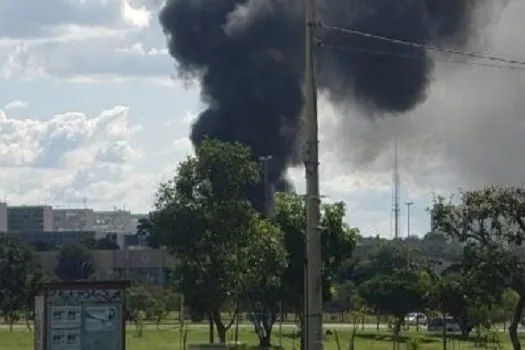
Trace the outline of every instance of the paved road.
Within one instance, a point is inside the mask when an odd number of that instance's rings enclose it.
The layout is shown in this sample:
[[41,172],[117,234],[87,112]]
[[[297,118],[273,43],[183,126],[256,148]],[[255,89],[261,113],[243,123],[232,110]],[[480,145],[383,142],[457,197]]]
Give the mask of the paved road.
[[[337,329],[346,330],[354,328],[354,324],[346,323],[347,324],[339,323],[324,323],[323,325],[324,329]],[[364,329],[368,331],[374,331],[378,328],[376,324],[365,324],[363,327],[359,324],[358,330]],[[159,329],[167,330],[172,329],[177,329],[179,325],[171,324],[160,324]],[[13,330],[20,331],[27,331],[27,326],[24,324],[13,324]],[[208,328],[208,324],[202,323],[198,324],[190,324],[189,327],[201,329]],[[296,325],[292,323],[286,323],[281,326],[286,330],[297,329]],[[9,331],[9,326],[5,324],[0,324],[0,331]],[[244,323],[239,325],[240,328],[252,328],[253,326],[247,323]],[[147,329],[156,329],[157,327],[151,324],[148,324],[144,326]],[[379,328],[383,331],[387,329],[387,324],[381,324]],[[277,322],[274,326],[274,330],[277,331],[279,326]],[[496,329],[501,332],[505,329],[501,326]],[[525,332],[524,328],[521,327],[517,330],[520,332]],[[134,327],[132,324],[128,324],[128,330]],[[421,331],[425,331],[425,327],[420,327]],[[415,330],[415,327],[411,327],[412,330]]]

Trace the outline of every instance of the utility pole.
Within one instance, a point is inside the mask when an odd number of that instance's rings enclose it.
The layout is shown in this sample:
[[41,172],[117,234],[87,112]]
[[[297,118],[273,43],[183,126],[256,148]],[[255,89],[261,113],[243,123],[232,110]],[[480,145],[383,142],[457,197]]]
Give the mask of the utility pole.
[[410,238],[411,233],[410,228],[411,221],[410,220],[410,207],[414,204],[412,201],[408,201],[404,203],[407,207],[407,238]]
[[305,96],[304,119],[306,130],[305,160],[306,194],[306,246],[304,299],[305,303],[305,333],[304,337],[306,350],[323,350],[322,313],[322,291],[321,268],[322,264],[321,255],[320,214],[319,167],[317,97],[315,51],[315,35],[317,24],[317,7],[316,0],[305,0],[305,57],[304,92]]
[[268,171],[269,167],[269,163],[273,157],[270,155],[266,156],[263,156],[259,157],[259,159],[262,165],[263,175],[264,199],[264,214],[267,219],[271,216],[270,209],[270,203],[271,201]]

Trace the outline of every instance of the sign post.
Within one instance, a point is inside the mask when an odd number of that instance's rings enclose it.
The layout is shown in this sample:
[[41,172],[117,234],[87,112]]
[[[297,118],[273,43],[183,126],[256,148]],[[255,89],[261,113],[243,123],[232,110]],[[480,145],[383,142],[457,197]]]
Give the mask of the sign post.
[[128,285],[127,281],[83,281],[81,282],[69,282],[49,283],[44,285],[35,299],[35,350],[97,350],[106,349],[125,350],[125,327],[126,323],[125,300],[125,290]]

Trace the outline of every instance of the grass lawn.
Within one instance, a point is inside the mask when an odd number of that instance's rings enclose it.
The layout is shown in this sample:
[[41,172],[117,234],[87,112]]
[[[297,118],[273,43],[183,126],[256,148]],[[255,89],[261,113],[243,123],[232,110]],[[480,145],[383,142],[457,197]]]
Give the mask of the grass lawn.
[[[179,330],[158,330],[146,329],[142,337],[137,337],[134,330],[129,326],[126,350],[167,350],[180,349],[179,342]],[[21,329],[10,332],[6,330],[0,331],[0,350],[33,350],[33,333]],[[392,350],[391,337],[387,333],[367,332],[358,332],[355,343],[355,350]],[[441,340],[438,335],[434,336],[423,333],[411,332],[404,335],[404,340],[411,339],[419,339],[420,346],[415,349],[432,350],[442,350]],[[206,328],[190,328],[188,332],[187,343],[202,343],[207,341],[208,335]],[[487,349],[482,346],[475,346],[474,341],[461,341],[457,339],[449,340],[448,350],[464,350]],[[257,339],[254,333],[248,329],[239,329],[239,339],[254,347],[257,343]],[[295,338],[292,333],[284,333],[283,338],[283,345],[285,349],[299,349],[299,339]],[[340,340],[342,349],[348,349],[349,331],[341,330],[337,332]],[[325,350],[338,350],[334,336],[326,336],[325,345]],[[503,349],[511,349],[507,334],[501,334]],[[277,346],[279,341],[276,329],[272,343]],[[401,343],[399,350],[414,350]],[[229,331],[227,340],[233,340],[233,331]]]

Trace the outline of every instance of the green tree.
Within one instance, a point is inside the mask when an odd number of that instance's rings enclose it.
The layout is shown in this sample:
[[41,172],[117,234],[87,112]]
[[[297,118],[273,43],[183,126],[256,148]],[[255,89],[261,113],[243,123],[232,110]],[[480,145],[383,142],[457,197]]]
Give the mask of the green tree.
[[400,269],[404,269],[408,267],[413,268],[417,268],[424,265],[422,262],[426,259],[424,252],[412,247],[408,247],[399,241],[386,241],[380,242],[369,250],[368,254],[362,257],[356,264],[351,275],[346,277],[359,285],[363,282],[369,280],[377,275],[386,275],[392,273],[396,270]]
[[68,245],[63,247],[62,247],[57,256],[57,263],[55,270],[57,277],[64,281],[87,280],[95,271],[93,264],[92,256],[85,246],[81,245]]
[[159,245],[155,241],[152,235],[152,231],[153,227],[152,222],[150,216],[142,218],[141,217],[138,221],[136,229],[136,235],[141,243],[146,243],[149,247],[157,249]]
[[495,304],[495,300],[481,288],[478,279],[481,276],[469,274],[469,271],[463,271],[460,269],[450,269],[444,271],[430,289],[428,298],[430,307],[451,316],[458,322],[463,336],[468,336],[474,327],[481,325],[486,326],[490,326],[490,307]]
[[126,306],[127,320],[132,321],[135,325],[137,334],[140,338],[143,334],[144,321],[146,318],[148,313],[152,315],[152,310],[155,306],[155,300],[150,290],[145,285],[136,284],[126,290]]
[[236,143],[226,143],[206,138],[196,150],[196,155],[179,164],[175,177],[161,185],[156,198],[155,209],[151,216],[152,232],[153,240],[158,244],[164,245],[180,259],[177,270],[186,304],[195,311],[203,311],[207,314],[211,327],[216,326],[220,342],[226,342],[226,332],[233,322],[226,325],[221,316],[221,308],[238,297],[242,282],[237,273],[239,266],[248,266],[249,257],[257,247],[250,236],[252,220],[255,214],[248,199],[248,189],[260,181],[258,164],[254,162],[249,147]]
[[98,239],[91,238],[83,240],[82,243],[87,249],[92,250],[118,250],[119,248],[118,244],[114,241],[106,237]]
[[272,328],[277,318],[282,289],[282,277],[287,266],[287,254],[284,245],[284,237],[281,230],[276,226],[268,221],[255,216],[252,221],[250,236],[252,241],[247,258],[248,265],[239,267],[239,277],[243,282],[241,292],[251,308],[251,319],[259,339],[259,347],[264,348],[271,347],[271,336]]
[[497,309],[501,311],[498,321],[503,322],[505,328],[508,321],[511,317],[519,298],[519,296],[516,292],[511,289],[506,288],[502,295],[502,299],[500,304],[500,308]]
[[[303,324],[304,296],[305,227],[306,220],[305,203],[304,197],[296,194],[286,193],[276,193],[276,207],[274,221],[284,233],[285,247],[288,254],[288,266],[283,275],[283,301],[294,313],[300,316],[301,328]],[[354,249],[359,235],[359,229],[351,228],[344,222],[345,212],[344,202],[331,204],[323,204],[321,222],[323,270],[323,297],[325,302],[329,302],[333,296],[333,284],[340,272],[341,268],[347,260],[351,258]]]
[[18,317],[18,312],[24,310],[28,303],[29,298],[34,297],[34,290],[31,282],[36,282],[35,277],[38,270],[34,252],[30,247],[17,241],[1,237],[0,240],[0,309],[6,322],[10,325],[10,329]]
[[402,324],[407,313],[412,312],[423,311],[426,305],[426,295],[430,285],[430,276],[425,272],[416,271],[408,269],[397,269],[392,274],[384,275],[378,275],[363,283],[359,287],[359,294],[370,308],[376,310],[382,314],[395,316],[395,320],[393,330],[395,337],[398,338],[400,333]]
[[440,197],[436,199],[432,209],[435,223],[439,230],[465,243],[466,247],[465,262],[465,267],[474,273],[485,277],[480,282],[485,293],[492,295],[500,295],[505,287],[509,287],[519,295],[509,327],[509,333],[514,350],[522,349],[517,332],[517,328],[522,317],[522,312],[525,306],[525,262],[518,252],[525,236],[525,188],[510,186],[490,186],[482,189],[463,192],[453,201]]

